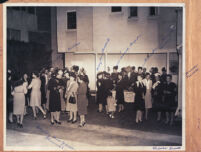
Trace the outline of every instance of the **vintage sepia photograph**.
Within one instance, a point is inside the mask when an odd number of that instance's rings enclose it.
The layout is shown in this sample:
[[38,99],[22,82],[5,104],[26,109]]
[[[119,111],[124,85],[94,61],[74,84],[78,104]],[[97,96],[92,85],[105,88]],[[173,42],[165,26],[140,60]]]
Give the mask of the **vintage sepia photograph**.
[[181,3],[174,4],[142,3],[108,3],[96,4],[88,3],[84,4],[74,3],[56,4],[52,3],[32,5],[28,3],[5,3],[4,8],[4,88],[4,150],[53,150],[57,151],[92,150],[175,150],[185,150],[185,40],[185,5]]

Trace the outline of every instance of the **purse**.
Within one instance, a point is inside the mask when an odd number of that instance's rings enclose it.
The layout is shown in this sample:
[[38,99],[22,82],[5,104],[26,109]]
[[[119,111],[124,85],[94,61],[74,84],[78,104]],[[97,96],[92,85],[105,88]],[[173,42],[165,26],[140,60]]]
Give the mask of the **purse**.
[[69,101],[69,103],[74,104],[76,104],[76,100],[75,97],[70,96]]

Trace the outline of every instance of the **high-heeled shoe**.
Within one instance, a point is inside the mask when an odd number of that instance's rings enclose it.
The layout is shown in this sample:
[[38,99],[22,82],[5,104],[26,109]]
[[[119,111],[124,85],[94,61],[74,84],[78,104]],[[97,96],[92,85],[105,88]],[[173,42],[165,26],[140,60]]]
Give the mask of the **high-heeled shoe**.
[[54,122],[51,121],[51,125],[54,125]]
[[37,120],[37,117],[34,117],[34,120]]
[[44,114],[43,118],[46,119],[46,114]]
[[66,121],[69,123],[72,122],[72,119],[70,119]]
[[87,122],[82,122],[84,123],[81,123],[77,126],[80,127],[84,127],[86,123]]
[[61,125],[61,122],[56,120],[54,120],[55,122],[56,123],[60,125]]
[[83,124],[79,124],[78,127],[83,127],[84,125]]
[[18,127],[23,128],[23,125],[21,124],[18,125],[20,126]]
[[77,122],[77,120],[73,120],[72,123],[73,124]]

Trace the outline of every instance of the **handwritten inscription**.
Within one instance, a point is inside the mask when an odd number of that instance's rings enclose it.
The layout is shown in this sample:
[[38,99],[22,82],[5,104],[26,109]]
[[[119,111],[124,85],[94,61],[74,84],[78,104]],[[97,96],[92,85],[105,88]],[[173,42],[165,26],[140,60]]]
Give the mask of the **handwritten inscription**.
[[64,149],[64,147],[66,147],[70,149],[74,150],[74,148],[70,146],[63,141],[59,139],[54,136],[50,136],[48,132],[44,130],[39,126],[36,126],[37,130],[38,129],[43,133],[47,135],[46,138],[48,141],[52,143],[58,147],[62,149]]
[[181,150],[181,146],[155,146],[151,149],[155,150],[159,150],[161,151],[168,150]]
[[[171,30],[166,34],[165,35],[162,39],[163,41],[164,39],[163,43],[160,48],[161,49],[164,48],[167,43],[168,42],[169,42],[171,34],[174,30],[172,27]],[[143,68],[144,66],[148,60],[149,60],[151,56],[153,56],[156,51],[160,49],[158,48],[154,48],[152,51],[152,54],[148,56],[144,59],[144,62],[142,66]]]
[[67,51],[69,51],[74,48],[80,44],[80,42],[75,44],[71,47],[67,49],[69,50]]
[[132,42],[130,44],[129,47],[127,47],[126,49],[120,57],[118,61],[117,62],[116,66],[118,66],[120,62],[125,55],[129,50],[131,48],[128,48],[131,47],[135,42],[136,44],[136,42],[141,36],[142,35],[138,35],[136,39]]
[[99,63],[97,67],[97,72],[102,64],[102,60],[106,46],[107,46],[110,40],[108,37],[107,40],[105,43],[104,48],[103,46],[101,53],[102,51],[101,57],[99,59]]
[[190,69],[190,70],[186,72],[186,77],[188,78],[195,74],[199,69],[198,68],[198,64],[194,66]]

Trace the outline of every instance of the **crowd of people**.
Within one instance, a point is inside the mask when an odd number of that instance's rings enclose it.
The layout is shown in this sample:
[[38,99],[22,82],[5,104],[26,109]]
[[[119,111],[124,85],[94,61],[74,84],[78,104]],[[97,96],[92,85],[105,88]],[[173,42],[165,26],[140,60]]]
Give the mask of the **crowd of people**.
[[83,127],[86,123],[85,116],[87,113],[89,90],[88,84],[89,80],[84,69],[82,67],[79,71],[79,66],[74,66],[68,70],[67,68],[63,69],[53,68],[47,69],[43,69],[39,72],[32,72],[31,77],[28,77],[28,74],[23,74],[23,76],[17,76],[10,70],[8,70],[7,75],[7,108],[8,122],[13,124],[13,115],[15,115],[17,119],[17,126],[21,128],[23,127],[23,119],[27,112],[27,108],[28,106],[32,107],[33,114],[33,118],[37,120],[37,114],[39,110],[42,112],[44,120],[47,118],[47,113],[50,112],[50,121],[51,125],[57,124],[61,125],[60,116],[61,111],[68,112],[67,118],[69,123],[77,123],[77,112],[80,117],[79,127]]
[[[163,66],[162,70],[162,74],[160,74],[157,67],[153,67],[147,72],[146,68],[139,67],[136,71],[135,66],[131,67],[130,66],[122,68],[118,73],[118,66],[114,66],[111,74],[107,72],[102,72],[98,73],[97,78],[97,101],[99,105],[98,111],[101,112],[105,109],[106,113],[110,113],[109,117],[114,118],[114,113],[116,109],[120,112],[125,110],[125,99],[126,97],[125,90],[129,91],[134,93],[133,106],[136,112],[136,123],[140,123],[143,119],[147,120],[149,115],[149,109],[154,108],[157,112],[157,121],[161,121],[161,112],[165,113],[166,117],[165,124],[173,124],[174,116],[174,112],[176,111],[177,103],[176,96],[177,98],[177,89],[176,85],[172,80],[172,75],[167,74],[166,70]],[[116,104],[118,108],[111,108],[114,110],[109,110],[111,105],[107,102],[113,102],[114,107]],[[114,97],[112,92],[116,92]],[[112,95],[114,100],[111,100]]]
[[[15,115],[17,119],[17,126],[23,129],[23,119],[27,112],[27,107],[32,107],[33,115],[33,119],[37,119],[38,112],[41,111],[45,120],[47,117],[47,113],[50,112],[50,124],[52,125],[56,124],[61,125],[60,116],[61,111],[67,112],[66,118],[68,123],[76,123],[79,115],[80,118],[79,127],[83,127],[86,123],[86,119],[88,103],[90,96],[89,79],[84,68],[80,68],[77,66],[73,66],[69,69],[67,68],[61,69],[55,68],[43,69],[39,72],[32,72],[30,76],[26,73],[21,76],[17,76],[9,68],[7,74],[7,114],[9,123],[13,123],[13,115]],[[158,73],[158,68],[154,67],[147,72],[146,68],[138,67],[137,71],[134,66],[132,67],[128,66],[123,68],[118,73],[118,66],[113,66],[113,72],[105,71],[97,73],[97,79],[96,84],[97,88],[96,95],[96,102],[98,105],[98,112],[103,112],[104,111],[108,114],[110,118],[115,118],[115,112],[121,112],[125,110],[125,91],[131,92],[134,94],[133,101],[134,113],[136,110],[136,116],[135,120],[137,124],[145,120],[149,119],[149,110],[154,107],[157,112],[157,121],[161,121],[161,113],[164,112],[166,116],[165,124],[173,124],[174,113],[177,106],[176,98],[177,94],[177,89],[176,84],[172,82],[172,76],[166,73],[166,69],[162,67],[162,74]]]

